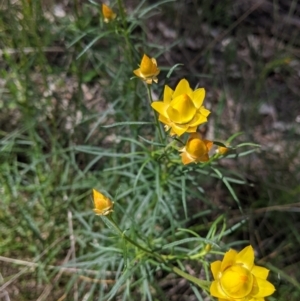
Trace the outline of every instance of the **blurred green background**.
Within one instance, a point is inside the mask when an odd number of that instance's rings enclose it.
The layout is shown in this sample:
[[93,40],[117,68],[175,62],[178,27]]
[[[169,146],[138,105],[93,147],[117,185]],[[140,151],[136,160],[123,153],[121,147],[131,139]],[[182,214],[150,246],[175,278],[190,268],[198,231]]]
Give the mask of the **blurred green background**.
[[[212,112],[209,123],[200,131],[209,139],[224,141],[233,134],[241,132],[238,142],[250,141],[261,145],[259,150],[244,157],[225,158],[218,163],[222,172],[241,179],[245,185],[231,184],[244,210],[242,215],[231,194],[220,179],[194,174],[187,180],[196,184],[199,180],[204,191],[201,198],[187,188],[190,197],[189,210],[202,212],[205,218],[188,220],[185,225],[190,226],[216,219],[221,213],[226,215],[227,228],[239,224],[238,229],[224,237],[224,243],[232,246],[239,241],[250,241],[257,253],[257,263],[269,267],[277,292],[267,300],[287,300],[298,301],[300,297],[300,199],[300,7],[300,2],[295,0],[231,1],[124,1],[129,37],[132,43],[131,55],[124,55],[125,44],[112,24],[103,24],[100,1],[2,0],[0,4],[0,252],[0,300],[102,300],[95,292],[100,285],[101,290],[109,290],[110,283],[92,282],[98,254],[92,249],[98,239],[105,242],[111,234],[92,214],[91,188],[102,189],[116,199],[126,198],[129,204],[121,219],[131,212],[131,202],[147,201],[147,196],[156,186],[148,183],[155,180],[155,165],[137,185],[138,163],[143,163],[144,157],[129,157],[128,153],[138,152],[140,146],[128,138],[140,135],[150,141],[153,137],[153,127],[102,127],[115,122],[134,121],[148,121],[147,102],[141,102],[145,95],[142,85],[130,79],[144,52],[156,58],[162,71],[153,92],[156,99],[160,97],[165,81],[172,87],[184,76],[193,86],[206,87],[206,105]],[[155,295],[165,294],[161,300],[200,300],[193,290],[181,290],[179,278],[168,282],[169,273],[160,273]],[[171,226],[167,222],[157,221],[157,231],[166,232]],[[78,278],[78,269],[91,269],[88,279]],[[168,69],[180,63],[170,78],[166,80]],[[174,213],[182,211],[182,202],[174,203]],[[70,260],[69,270],[57,270],[56,266],[67,265]],[[118,12],[116,0],[108,4]],[[140,108],[140,114],[131,113],[136,105]],[[168,175],[157,174],[167,181]],[[173,175],[175,179],[181,179],[181,175]],[[152,300],[145,295],[141,300]],[[127,300],[116,296],[114,300]]]

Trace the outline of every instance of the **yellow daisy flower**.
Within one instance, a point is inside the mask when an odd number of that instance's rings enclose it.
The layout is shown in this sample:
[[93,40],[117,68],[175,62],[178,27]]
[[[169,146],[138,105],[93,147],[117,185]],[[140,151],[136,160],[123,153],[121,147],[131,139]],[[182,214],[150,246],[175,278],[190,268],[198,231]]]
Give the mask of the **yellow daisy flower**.
[[269,272],[269,270],[263,267],[257,266],[254,263],[254,251],[252,246],[248,246],[238,253],[238,252],[232,249],[226,252],[222,261],[216,261],[211,264],[211,269],[213,274],[214,280],[211,285],[210,292],[213,297],[217,297],[219,301],[265,301],[264,297],[271,295],[276,290],[270,282],[266,280]]
[[108,198],[101,193],[94,189],[93,190],[93,195],[94,207],[95,207],[93,210],[96,215],[107,215],[113,212],[113,207],[114,203]]
[[152,82],[153,80],[156,84],[158,81],[157,76],[160,72],[160,71],[157,67],[157,63],[155,58],[149,58],[145,53],[141,61],[140,68],[137,69],[132,72],[138,77],[145,81],[148,84],[152,84]]
[[159,113],[159,121],[165,124],[165,129],[167,130],[171,129],[170,134],[171,136],[175,135],[180,136],[187,131],[188,133],[196,132],[198,126],[203,123],[207,122],[207,116],[211,113],[202,105],[205,97],[205,88],[200,88],[193,91],[190,87],[188,82],[186,79],[182,79],[178,84],[174,92],[169,86],[166,85],[164,91],[164,96],[163,101],[156,101],[151,104],[152,108]]

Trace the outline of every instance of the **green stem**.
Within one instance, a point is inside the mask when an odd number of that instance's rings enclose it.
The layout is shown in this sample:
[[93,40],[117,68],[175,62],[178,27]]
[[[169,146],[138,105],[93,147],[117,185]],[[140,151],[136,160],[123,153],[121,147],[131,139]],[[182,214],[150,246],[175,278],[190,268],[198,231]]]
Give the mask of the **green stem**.
[[123,27],[124,36],[126,45],[128,49],[127,52],[127,56],[132,68],[135,66],[133,66],[132,49],[131,44],[129,39],[128,32],[127,22],[122,0],[118,0],[118,9],[119,7],[120,16]]
[[109,220],[120,235],[120,236],[132,245],[143,251],[148,254],[152,256],[157,258],[159,255],[154,253],[150,250],[147,249],[131,239],[126,235],[124,233],[119,227],[114,220],[111,215],[109,215],[107,216],[108,220]]
[[[162,142],[163,144],[163,136],[160,125],[158,119],[157,114],[158,113],[154,112],[154,117],[156,126],[158,129],[159,136],[161,144]],[[151,92],[150,85],[146,84],[145,84],[147,88],[149,103],[150,101],[150,107],[153,101]]]
[[211,247],[209,244],[207,245],[206,245],[204,249],[202,249],[199,253],[192,255],[187,255],[183,254],[178,256],[179,255],[162,255],[162,257],[166,260],[172,260],[183,259],[194,260],[198,260],[198,259],[203,257],[210,251]]
[[172,271],[178,275],[197,285],[203,289],[204,290],[209,291],[209,286],[210,282],[208,281],[202,280],[195,277],[185,272],[174,266],[172,266]]
[[[134,49],[130,40],[130,34],[128,30],[128,25],[124,8],[123,1],[121,0],[117,0],[119,11],[122,26],[117,25],[125,40],[126,47],[125,48],[125,57],[130,64],[132,71],[135,67],[133,58],[134,56],[134,52],[133,54]],[[139,116],[139,109],[140,107],[139,98],[136,91],[137,89],[137,81],[130,81],[129,86],[129,90],[133,91],[135,92],[134,101],[134,119],[137,120]],[[138,130],[135,131],[136,137],[138,133]],[[124,60],[124,58],[121,59]],[[124,28],[119,28],[122,27]]]
[[119,10],[122,23],[124,27],[125,30],[127,28],[127,24],[124,10],[122,0],[118,0],[117,3],[118,1],[118,6]]
[[124,239],[129,243],[134,246],[158,260],[162,263],[166,265],[168,267],[175,273],[180,276],[197,285],[204,290],[208,291],[210,282],[199,279],[183,271],[178,268],[167,262],[163,259],[169,257],[167,256],[162,256],[158,254],[153,252],[134,241],[126,235],[123,232],[119,227],[114,220],[111,215],[108,215],[107,218],[111,223],[119,234]]

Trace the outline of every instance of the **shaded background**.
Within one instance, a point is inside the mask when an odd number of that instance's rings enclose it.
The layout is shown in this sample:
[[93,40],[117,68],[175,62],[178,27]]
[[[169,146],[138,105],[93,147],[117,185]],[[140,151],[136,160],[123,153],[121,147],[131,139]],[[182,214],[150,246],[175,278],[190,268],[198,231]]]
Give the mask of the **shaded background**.
[[[249,221],[228,237],[228,241],[247,240],[254,246],[261,264],[270,268],[277,291],[269,300],[300,300],[300,257],[299,253],[300,241],[299,197],[300,191],[300,102],[300,2],[295,0],[261,1],[202,1],[167,2],[142,15],[147,19],[137,25],[133,32],[135,43],[134,65],[138,65],[140,56],[145,52],[156,57],[161,70],[159,86],[154,91],[158,99],[169,67],[180,63],[167,83],[174,88],[180,78],[186,77],[193,86],[206,87],[206,105],[212,112],[209,123],[200,130],[208,139],[225,140],[234,133],[242,132],[237,141],[250,141],[261,145],[260,151],[235,160],[222,159],[220,166],[242,176],[248,184],[233,186],[245,212],[241,214],[227,189],[217,179],[203,183],[210,204],[195,200],[196,209],[201,210],[214,207],[211,219],[226,211],[228,227],[245,218]],[[38,281],[43,271],[38,269],[31,273],[25,272],[6,258],[26,260],[28,268],[33,257],[40,253],[44,246],[59,242],[60,246],[49,255],[48,263],[63,264],[66,257],[65,224],[66,217],[59,214],[71,207],[79,211],[88,206],[78,202],[88,195],[84,191],[96,184],[98,174],[88,175],[85,171],[92,156],[76,152],[69,154],[71,146],[85,144],[87,136],[96,145],[111,147],[116,140],[113,130],[104,133],[96,130],[103,120],[108,123],[115,108],[110,102],[110,98],[123,108],[118,96],[121,90],[125,99],[131,96],[124,86],[113,83],[109,77],[112,73],[133,75],[120,65],[118,73],[111,65],[115,64],[114,57],[122,54],[122,47],[114,45],[114,38],[93,40],[104,28],[98,30],[100,14],[98,7],[86,1],[2,1],[0,5],[0,73],[1,195],[3,206],[0,215],[0,255],[5,257],[0,260],[0,271],[3,278],[3,301],[9,295],[12,300],[61,300],[64,284],[70,281],[62,278],[55,293],[49,285]],[[176,285],[164,275],[159,275],[162,279],[161,286],[171,300],[197,300],[186,283]],[[124,1],[129,16],[140,5],[141,1]],[[100,112],[106,112],[97,121],[91,120]],[[102,167],[101,161],[93,166],[94,171]],[[159,2],[144,1],[143,7]],[[49,275],[48,281],[53,283],[54,275]],[[110,58],[104,55],[109,48]]]

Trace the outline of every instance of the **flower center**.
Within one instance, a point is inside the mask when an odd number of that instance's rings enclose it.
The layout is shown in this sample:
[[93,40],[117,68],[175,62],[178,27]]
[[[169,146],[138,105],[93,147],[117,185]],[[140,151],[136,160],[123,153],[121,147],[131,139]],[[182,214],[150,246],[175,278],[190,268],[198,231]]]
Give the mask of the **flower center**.
[[182,124],[188,123],[192,120],[196,113],[196,109],[190,97],[186,94],[182,94],[177,97],[171,101],[170,105],[167,110],[167,112],[169,119],[175,123]]
[[220,279],[220,282],[222,289],[227,296],[231,298],[237,298],[237,299],[246,297],[250,294],[253,287],[253,276],[250,271],[240,265],[234,265],[225,270]]

